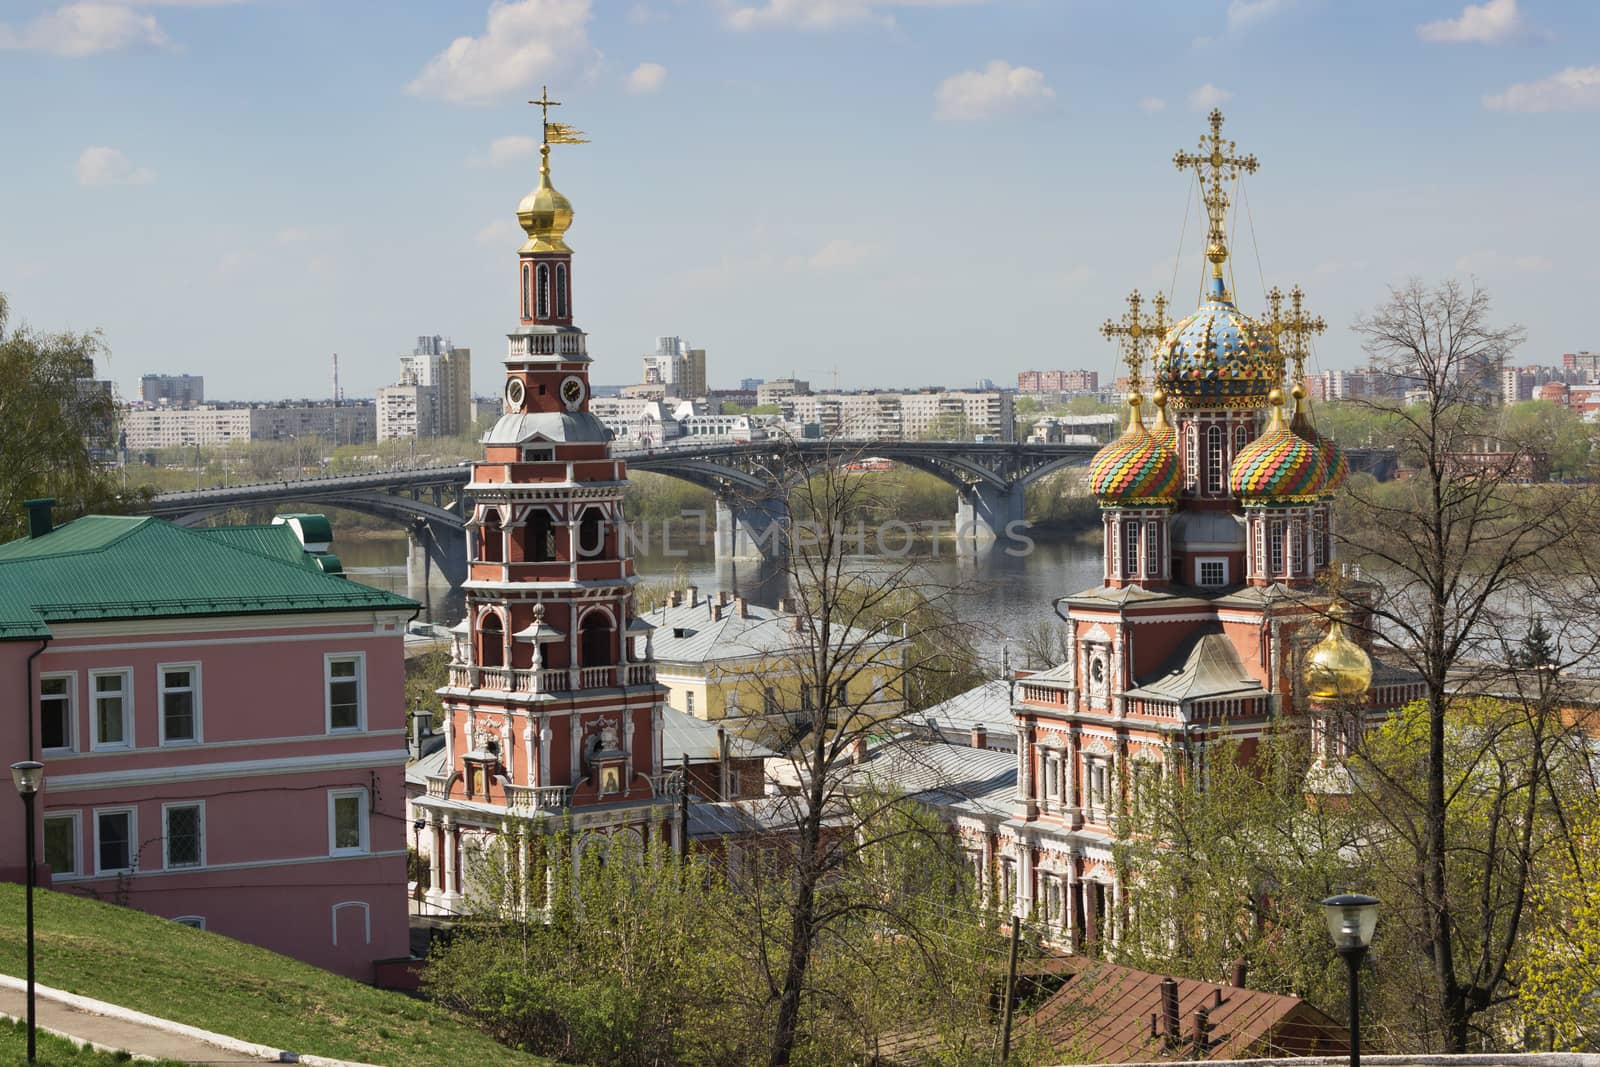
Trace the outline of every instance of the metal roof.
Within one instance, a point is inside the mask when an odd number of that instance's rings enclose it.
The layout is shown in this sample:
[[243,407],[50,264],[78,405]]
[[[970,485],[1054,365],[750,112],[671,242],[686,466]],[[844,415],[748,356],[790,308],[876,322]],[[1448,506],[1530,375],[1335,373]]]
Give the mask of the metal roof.
[[[741,616],[734,601],[721,606],[721,618],[713,618],[711,608],[717,601],[697,598],[696,602],[655,608],[641,616],[655,627],[651,645],[657,662],[693,664],[805,654],[810,646],[811,634],[794,630],[792,614],[749,603]],[[870,635],[857,628],[837,632],[833,640],[835,649],[890,646],[899,640],[889,635]]]
[[1233,644],[1222,631],[1219,624],[1206,624],[1192,629],[1185,646],[1159,670],[1153,679],[1127,692],[1126,696],[1179,703],[1225,697],[1265,696],[1265,689],[1244,667]]
[[[718,726],[667,706],[662,707],[662,759],[663,769],[670,770],[679,765],[686,754],[693,763],[718,760]],[[730,756],[734,758],[767,758],[777,756],[776,752],[727,728],[727,736]]]
[[905,722],[925,727],[936,736],[947,736],[956,743],[969,743],[971,728],[981,725],[988,731],[1006,731],[1014,729],[1010,683],[1002,678],[984,682],[974,688],[924,710],[906,715]]

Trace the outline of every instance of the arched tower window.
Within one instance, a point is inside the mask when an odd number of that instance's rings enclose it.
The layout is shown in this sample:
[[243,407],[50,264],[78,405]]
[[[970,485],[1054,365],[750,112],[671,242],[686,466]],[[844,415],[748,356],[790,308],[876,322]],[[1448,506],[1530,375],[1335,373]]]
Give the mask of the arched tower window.
[[589,613],[582,622],[580,630],[580,666],[585,667],[603,666],[611,665],[614,661],[614,655],[612,651],[612,635],[613,629],[610,618],[602,611],[595,610]]
[[480,551],[479,556],[480,561],[490,563],[503,562],[504,556],[503,532],[498,512],[491,510],[486,515],[480,527],[479,536]]
[[524,547],[525,559],[531,562],[549,562],[555,559],[554,531],[549,512],[541,508],[536,508],[529,513],[524,529],[525,543]]
[[537,317],[541,321],[549,318],[549,289],[550,285],[549,268],[548,264],[540,264],[537,269],[536,303]]
[[479,625],[479,651],[478,662],[481,667],[500,667],[504,665],[504,630],[499,616],[491,612],[483,617]]
[[1249,432],[1247,427],[1243,425],[1239,425],[1235,430],[1234,456],[1236,456],[1246,447],[1249,442]]
[[603,514],[599,508],[591,507],[584,510],[581,516],[578,529],[578,558],[583,559],[594,559],[603,557],[605,553],[605,536]]
[[531,286],[529,265],[524,264],[521,273],[521,315],[524,320],[530,318],[530,292]]
[[1225,483],[1225,471],[1223,437],[1223,431],[1221,427],[1212,424],[1207,430],[1207,476],[1206,487],[1208,493],[1219,494],[1223,491]]
[[557,264],[555,271],[555,296],[556,318],[568,318],[568,292],[567,269],[566,264]]
[[1184,482],[1186,488],[1192,490],[1198,485],[1199,468],[1197,427],[1191,423],[1185,430]]

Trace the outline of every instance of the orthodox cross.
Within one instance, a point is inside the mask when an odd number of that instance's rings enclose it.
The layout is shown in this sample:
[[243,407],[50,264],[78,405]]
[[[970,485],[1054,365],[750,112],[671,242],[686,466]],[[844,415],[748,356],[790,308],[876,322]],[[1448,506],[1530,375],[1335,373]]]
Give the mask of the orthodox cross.
[[550,100],[548,96],[548,86],[542,86],[541,98],[529,101],[529,105],[540,106],[542,114],[542,132],[545,136],[541,139],[547,139],[549,123],[548,116],[548,109],[552,106],[561,106],[561,102]]
[[1285,296],[1279,287],[1275,286],[1265,294],[1269,310],[1269,316],[1267,320],[1267,328],[1272,338],[1273,355],[1278,379],[1282,378],[1284,356],[1285,352],[1282,339],[1287,327],[1282,315],[1282,307]]
[[1304,313],[1303,304],[1304,294],[1297,284],[1290,292],[1291,312],[1282,322],[1282,329],[1289,337],[1288,353],[1294,361],[1295,367],[1294,377],[1297,384],[1304,381],[1304,367],[1311,337],[1326,332],[1326,322],[1321,316],[1308,316]]
[[551,144],[576,144],[587,143],[587,139],[580,129],[558,122],[552,123],[548,118],[548,108],[554,106],[561,106],[562,102],[549,99],[547,86],[543,86],[540,99],[529,100],[529,104],[540,107],[542,115],[542,141],[547,146]]
[[[1226,257],[1225,221],[1229,198],[1224,188],[1225,184],[1236,180],[1241,172],[1252,174],[1257,170],[1258,162],[1254,154],[1238,156],[1235,141],[1222,139],[1221,128],[1224,120],[1220,109],[1213,109],[1209,116],[1210,134],[1201,136],[1197,153],[1178,151],[1173,161],[1180,171],[1194,168],[1199,179],[1210,222],[1209,239],[1222,257]],[[1221,260],[1213,259],[1220,267]]]
[[1152,300],[1153,314],[1141,315],[1143,298],[1136,288],[1129,294],[1127,301],[1129,309],[1120,322],[1108,319],[1100,329],[1103,336],[1119,345],[1128,368],[1130,392],[1138,392],[1141,383],[1140,371],[1146,346],[1164,335],[1169,325],[1165,314],[1166,298],[1158,293]]

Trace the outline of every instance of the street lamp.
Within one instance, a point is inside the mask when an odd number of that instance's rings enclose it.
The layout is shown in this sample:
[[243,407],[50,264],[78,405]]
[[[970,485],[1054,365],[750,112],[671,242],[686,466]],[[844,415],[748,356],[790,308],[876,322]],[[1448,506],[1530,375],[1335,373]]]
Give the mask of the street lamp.
[[36,761],[22,761],[11,765],[11,773],[16,788],[23,801],[25,810],[26,892],[25,896],[26,924],[27,1040],[27,1062],[31,1064],[36,1061],[35,960],[33,893],[36,881],[34,802],[43,782],[44,765]]
[[1367,952],[1376,924],[1379,901],[1372,897],[1356,894],[1340,894],[1326,899],[1322,903],[1326,922],[1337,951],[1345,960],[1348,967],[1350,1067],[1360,1067],[1359,999],[1359,969],[1361,961]]

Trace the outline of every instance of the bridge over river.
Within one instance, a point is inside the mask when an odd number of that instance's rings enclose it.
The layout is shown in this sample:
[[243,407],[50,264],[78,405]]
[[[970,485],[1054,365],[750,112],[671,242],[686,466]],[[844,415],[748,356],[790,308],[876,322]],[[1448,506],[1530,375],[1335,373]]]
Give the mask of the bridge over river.
[[[698,445],[616,452],[629,468],[679,478],[711,491],[716,501],[715,541],[718,558],[772,557],[786,551],[784,487],[822,465],[877,457],[930,473],[956,488],[958,504],[953,521],[957,536],[977,541],[1000,538],[1023,527],[1025,488],[1039,479],[1070,466],[1087,464],[1100,445],[981,442],[894,442],[833,439]],[[432,571],[455,587],[465,579],[467,553],[465,523],[472,513],[469,463],[237,485],[159,494],[150,501],[149,512],[189,526],[230,508],[316,504],[345,508],[392,521],[406,528],[411,540],[411,580],[424,582]],[[1396,458],[1392,449],[1353,449],[1346,452],[1353,469],[1369,471],[1382,480],[1393,476]]]

